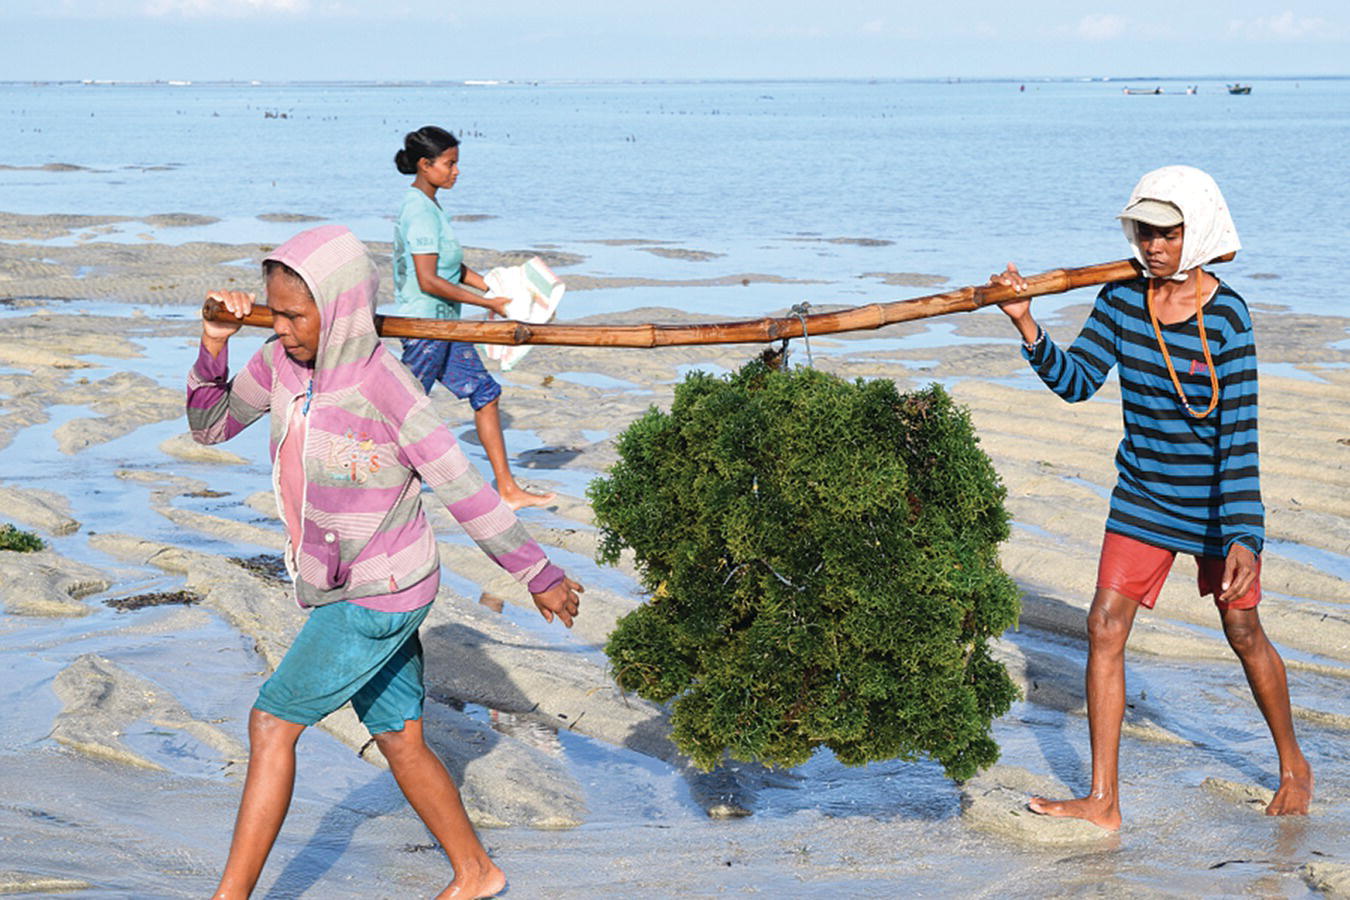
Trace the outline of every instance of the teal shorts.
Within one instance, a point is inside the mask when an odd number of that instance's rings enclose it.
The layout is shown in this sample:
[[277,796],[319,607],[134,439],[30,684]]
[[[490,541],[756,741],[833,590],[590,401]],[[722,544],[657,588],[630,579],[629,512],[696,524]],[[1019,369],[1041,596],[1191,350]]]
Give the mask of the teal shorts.
[[272,676],[263,684],[254,707],[286,721],[307,726],[314,724],[349,701],[371,734],[401,730],[406,720],[421,719],[424,698],[422,649],[417,632],[431,605],[407,612],[381,612],[344,601],[313,607],[306,622]]

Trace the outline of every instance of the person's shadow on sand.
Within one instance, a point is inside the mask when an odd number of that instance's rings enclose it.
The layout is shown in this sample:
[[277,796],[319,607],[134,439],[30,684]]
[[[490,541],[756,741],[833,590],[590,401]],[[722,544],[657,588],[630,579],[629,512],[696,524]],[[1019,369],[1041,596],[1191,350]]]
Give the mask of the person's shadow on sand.
[[289,900],[303,895],[317,884],[347,850],[357,829],[372,818],[396,812],[408,805],[389,772],[373,771],[375,776],[351,792],[323,815],[303,848],[287,862],[286,866],[264,895],[269,900]]

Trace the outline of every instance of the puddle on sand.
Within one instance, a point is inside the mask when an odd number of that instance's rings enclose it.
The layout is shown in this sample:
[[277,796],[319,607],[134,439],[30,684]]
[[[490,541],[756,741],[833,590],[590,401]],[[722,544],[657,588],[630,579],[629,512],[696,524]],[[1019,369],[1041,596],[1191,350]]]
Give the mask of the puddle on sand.
[[627,380],[598,373],[569,371],[554,373],[556,379],[586,386],[607,390],[617,390],[631,392],[650,392],[637,383]]

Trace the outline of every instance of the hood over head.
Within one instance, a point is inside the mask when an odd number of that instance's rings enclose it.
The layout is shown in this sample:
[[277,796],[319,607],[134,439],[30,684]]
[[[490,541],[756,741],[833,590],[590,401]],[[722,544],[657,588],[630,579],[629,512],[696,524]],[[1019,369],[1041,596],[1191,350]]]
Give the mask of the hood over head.
[[328,391],[358,380],[360,372],[381,346],[375,329],[374,316],[379,275],[364,244],[344,226],[323,226],[302,232],[291,238],[266,257],[284,264],[296,272],[304,281],[320,310],[319,344],[313,368],[316,385]]
[[[1190,166],[1176,165],[1156,169],[1144,175],[1135,186],[1126,205],[1127,212],[1141,200],[1152,200],[1171,204],[1180,210],[1185,228],[1181,258],[1177,273],[1169,277],[1173,280],[1184,281],[1188,271],[1241,248],[1241,244],[1226,203],[1216,183],[1208,173]],[[1136,220],[1121,213],[1122,230],[1134,249],[1136,259],[1147,269],[1145,258],[1139,244]]]

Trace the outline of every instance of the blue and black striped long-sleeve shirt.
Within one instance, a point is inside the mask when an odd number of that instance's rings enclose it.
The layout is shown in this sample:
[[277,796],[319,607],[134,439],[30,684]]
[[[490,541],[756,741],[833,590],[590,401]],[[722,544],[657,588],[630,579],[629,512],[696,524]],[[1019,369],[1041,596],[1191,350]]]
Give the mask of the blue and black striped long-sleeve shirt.
[[[1264,512],[1259,485],[1257,411],[1258,389],[1256,358],[1250,315],[1243,299],[1224,283],[1203,309],[1207,339],[1220,386],[1220,403],[1208,416],[1196,420],[1183,407],[1170,378],[1145,306],[1146,281],[1139,279],[1103,287],[1084,329],[1066,352],[1043,334],[1033,351],[1022,351],[1044,383],[1069,403],[1091,398],[1114,366],[1119,366],[1124,434],[1116,455],[1118,482],[1112,494],[1106,529],[1169,550],[1222,558],[1235,540],[1259,554],[1264,543]],[[1192,409],[1204,410],[1211,400],[1211,384],[1201,348],[1196,316],[1161,328],[1174,367]]]

